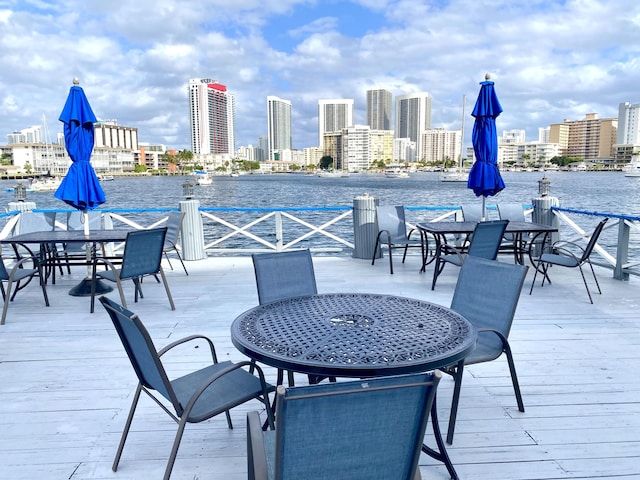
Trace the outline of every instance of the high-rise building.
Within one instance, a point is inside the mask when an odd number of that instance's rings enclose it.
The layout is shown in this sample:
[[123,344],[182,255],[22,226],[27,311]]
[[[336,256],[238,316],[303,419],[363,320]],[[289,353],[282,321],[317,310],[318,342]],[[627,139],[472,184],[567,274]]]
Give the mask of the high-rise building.
[[278,160],[282,151],[291,149],[292,145],[291,102],[288,100],[281,99],[275,96],[267,96],[268,144],[268,160]]
[[234,96],[227,91],[227,87],[211,79],[190,79],[189,84],[189,101],[192,153],[197,154],[234,154],[235,148],[234,115]]
[[447,130],[443,128],[428,129],[423,132],[423,141],[422,139],[424,157],[424,161],[428,163],[433,163],[444,164],[445,160],[453,161],[456,165],[460,163],[461,147],[462,130]]
[[640,103],[636,104],[630,104],[629,102],[619,103],[617,143],[623,145],[640,145]]
[[423,160],[422,141],[422,132],[431,128],[431,98],[427,92],[410,94],[396,96],[396,105],[395,138],[408,138],[415,142],[419,161]]
[[377,89],[375,90],[368,90],[366,93],[367,125],[373,130],[391,130],[392,102],[392,93],[383,89]]
[[551,124],[549,138],[551,143],[558,143],[563,155],[571,157],[590,159],[604,159],[613,157],[617,134],[618,120],[613,118],[605,119],[600,119],[597,113],[588,113],[583,120],[564,120],[563,124]]
[[320,99],[318,103],[318,144],[321,149],[323,148],[323,139],[325,133],[340,131],[345,128],[353,125],[354,103],[354,99]]

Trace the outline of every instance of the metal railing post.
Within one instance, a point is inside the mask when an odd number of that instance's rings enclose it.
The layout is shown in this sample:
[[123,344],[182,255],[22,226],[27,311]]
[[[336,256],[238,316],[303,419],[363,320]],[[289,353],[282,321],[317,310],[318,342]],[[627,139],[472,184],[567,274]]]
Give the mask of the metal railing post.
[[628,262],[628,255],[630,232],[630,228],[624,219],[618,219],[618,234],[616,254],[616,263],[614,269],[614,279],[628,281],[630,275],[624,270],[623,266]]
[[283,237],[282,220],[282,216],[280,211],[275,212],[276,244],[276,252],[281,252],[283,249]]

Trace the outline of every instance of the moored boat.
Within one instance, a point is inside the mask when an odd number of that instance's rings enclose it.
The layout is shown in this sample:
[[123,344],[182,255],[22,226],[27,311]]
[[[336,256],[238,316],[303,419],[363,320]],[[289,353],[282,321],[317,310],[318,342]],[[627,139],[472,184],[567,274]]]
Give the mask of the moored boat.
[[194,181],[196,185],[202,186],[207,185],[211,185],[213,181],[212,176],[208,173],[209,172],[196,170],[195,172],[194,170]]
[[640,155],[634,155],[632,158],[630,163],[625,167],[624,172],[625,177],[640,177]]

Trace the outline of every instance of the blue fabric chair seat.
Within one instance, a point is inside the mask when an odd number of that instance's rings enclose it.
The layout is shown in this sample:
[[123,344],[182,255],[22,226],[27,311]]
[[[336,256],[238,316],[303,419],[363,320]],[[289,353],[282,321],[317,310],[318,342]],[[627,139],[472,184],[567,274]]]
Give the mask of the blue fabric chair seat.
[[540,256],[540,261],[544,263],[551,263],[557,265],[573,268],[578,266],[580,262],[576,257],[566,255],[562,255],[550,253],[545,253]]

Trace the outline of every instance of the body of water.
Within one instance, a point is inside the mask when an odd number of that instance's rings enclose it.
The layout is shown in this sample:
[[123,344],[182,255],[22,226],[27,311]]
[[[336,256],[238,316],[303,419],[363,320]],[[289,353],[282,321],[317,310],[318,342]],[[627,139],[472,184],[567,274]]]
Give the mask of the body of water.
[[[254,208],[352,206],[354,198],[366,193],[379,198],[381,204],[393,204],[409,206],[455,206],[463,203],[482,202],[464,183],[439,182],[438,173],[417,173],[408,178],[387,178],[382,175],[354,174],[347,178],[323,178],[298,174],[223,176],[215,177],[212,186],[195,186],[195,196],[203,207],[250,207]],[[488,207],[499,202],[517,202],[528,205],[538,194],[538,181],[545,175],[551,182],[551,195],[558,198],[562,207],[619,214],[640,215],[640,178],[625,177],[622,172],[504,172],[506,188],[496,196],[487,198]],[[176,208],[182,198],[182,184],[190,177],[121,177],[102,184],[108,201],[100,207],[106,209],[129,208]],[[66,204],[54,198],[52,192],[28,192],[27,199],[36,203],[37,208],[66,209]],[[15,180],[0,181],[0,203],[6,207],[13,199],[13,193],[5,191],[16,184]]]

